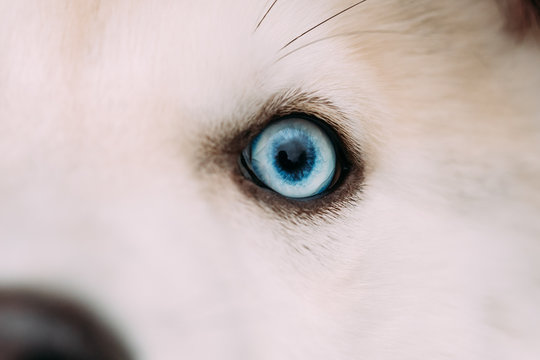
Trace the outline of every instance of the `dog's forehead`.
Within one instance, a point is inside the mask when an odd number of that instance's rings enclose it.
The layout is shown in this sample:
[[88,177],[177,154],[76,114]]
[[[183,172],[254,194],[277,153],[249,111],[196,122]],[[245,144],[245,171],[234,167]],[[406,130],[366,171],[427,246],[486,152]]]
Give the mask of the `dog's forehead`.
[[[244,60],[252,53],[250,36],[257,19],[259,7],[253,2],[204,3],[186,2],[113,2],[86,1],[82,2],[66,2],[57,6],[36,7],[22,4],[12,6],[13,19],[4,21],[5,25],[26,24],[17,26],[17,36],[6,36],[3,42],[8,50],[2,68],[22,74],[27,85],[42,85],[32,90],[43,93],[47,90],[46,85],[56,90],[65,89],[66,93],[57,95],[68,101],[83,91],[96,92],[83,94],[85,98],[105,97],[112,98],[146,92],[151,93],[157,91],[163,93],[174,91],[188,104],[201,98],[211,99],[213,89],[217,89],[221,83],[230,83],[245,72],[237,71],[239,67],[246,70],[248,62]],[[253,20],[238,21],[239,17]],[[230,51],[234,43],[234,51]]]
[[[6,51],[1,64],[1,70],[21,75],[16,78],[18,90],[42,95],[54,88],[54,98],[63,100],[61,106],[67,108],[81,98],[86,102],[108,100],[108,104],[130,97],[139,104],[151,101],[152,97],[171,99],[179,109],[190,109],[202,110],[225,106],[252,89],[250,85],[276,75],[274,64],[293,47],[283,49],[285,45],[307,30],[349,5],[347,1],[328,2],[299,0],[292,2],[249,1],[245,0],[200,2],[156,1],[88,1],[75,2],[58,1],[52,6],[34,6],[22,3],[6,4],[2,43]],[[343,19],[325,24],[325,30],[315,34],[323,39],[334,26],[345,23]],[[305,64],[323,64],[332,59],[311,57]],[[362,9],[362,13],[370,14],[371,9]],[[298,65],[294,71],[303,70]]]

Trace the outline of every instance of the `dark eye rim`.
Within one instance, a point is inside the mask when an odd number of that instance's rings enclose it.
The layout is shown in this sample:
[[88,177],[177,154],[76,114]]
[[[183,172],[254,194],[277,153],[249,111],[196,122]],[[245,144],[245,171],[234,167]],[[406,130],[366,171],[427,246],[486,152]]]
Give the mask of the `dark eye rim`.
[[[345,155],[343,143],[336,131],[328,124],[323,120],[315,116],[300,112],[294,112],[274,119],[263,128],[249,141],[247,146],[242,151],[238,159],[238,165],[243,176],[261,188],[266,189],[270,191],[281,198],[296,202],[308,202],[322,198],[335,191],[345,179],[350,172],[351,166]],[[274,124],[287,120],[290,119],[302,119],[313,123],[321,129],[329,138],[333,146],[336,156],[336,168],[334,176],[330,184],[325,190],[318,194],[311,196],[300,198],[293,198],[282,195],[272,189],[257,177],[251,165],[251,150],[254,139],[262,133],[265,129]]]

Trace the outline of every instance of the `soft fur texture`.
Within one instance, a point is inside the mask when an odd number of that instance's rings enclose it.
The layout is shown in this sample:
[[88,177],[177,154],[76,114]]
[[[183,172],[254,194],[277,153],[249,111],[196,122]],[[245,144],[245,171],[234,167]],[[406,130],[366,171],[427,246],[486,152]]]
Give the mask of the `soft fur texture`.
[[[496,0],[369,0],[332,19],[284,47],[290,40],[352,4],[346,0],[278,0],[257,28],[272,1],[80,0],[21,1],[1,0],[0,9],[0,279],[4,287],[40,288],[76,297],[105,316],[138,359],[382,359],[540,359],[540,52],[533,28],[518,38],[506,30],[508,15]],[[316,206],[288,202],[258,188],[242,177],[236,163],[244,133],[264,123],[271,101],[285,103],[292,98],[304,98],[291,109],[320,112],[344,137],[359,172],[331,197],[320,199]]]

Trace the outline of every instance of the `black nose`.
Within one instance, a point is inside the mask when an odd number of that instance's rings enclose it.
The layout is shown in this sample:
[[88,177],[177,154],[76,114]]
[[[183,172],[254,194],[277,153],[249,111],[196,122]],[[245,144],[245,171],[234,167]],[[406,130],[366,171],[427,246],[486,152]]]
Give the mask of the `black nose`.
[[105,326],[101,324],[93,314],[72,302],[47,295],[16,291],[0,291],[0,360],[126,360],[130,358],[118,340]]

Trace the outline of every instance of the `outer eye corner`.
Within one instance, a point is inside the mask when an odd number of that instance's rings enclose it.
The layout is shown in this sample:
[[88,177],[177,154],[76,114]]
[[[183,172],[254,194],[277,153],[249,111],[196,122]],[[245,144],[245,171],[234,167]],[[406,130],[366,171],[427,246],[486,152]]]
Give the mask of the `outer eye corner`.
[[255,137],[241,153],[239,160],[240,169],[244,177],[261,187],[269,189],[285,198],[296,200],[308,200],[320,197],[334,190],[349,168],[343,160],[339,138],[332,128],[320,119],[304,114],[290,114],[270,123]]

